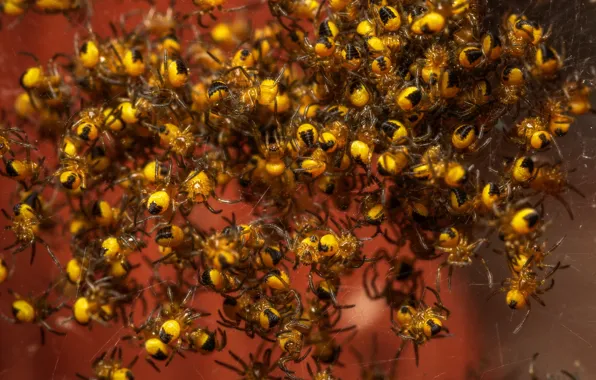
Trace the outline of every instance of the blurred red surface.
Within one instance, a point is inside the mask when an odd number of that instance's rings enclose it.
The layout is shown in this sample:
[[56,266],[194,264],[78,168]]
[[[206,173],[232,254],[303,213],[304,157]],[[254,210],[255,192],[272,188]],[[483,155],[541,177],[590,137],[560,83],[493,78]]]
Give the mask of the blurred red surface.
[[[97,326],[90,330],[74,324],[59,325],[70,312],[64,309],[52,323],[68,333],[64,338],[47,334],[45,347],[40,345],[39,330],[31,325],[12,325],[0,320],[0,379],[73,379],[75,371],[90,376],[92,360],[103,352],[112,348],[127,331],[120,325],[109,328]],[[457,311],[447,324],[454,336],[424,345],[420,350],[421,367],[415,368],[413,350],[409,345],[398,361],[399,378],[466,379],[473,373],[485,343],[480,340],[480,311],[471,305],[470,286],[460,286],[455,282],[456,291],[450,294],[444,289],[443,301],[446,306]],[[358,324],[358,332],[355,338],[343,346],[343,353],[340,359],[344,368],[334,367],[334,373],[344,379],[356,379],[360,377],[360,366],[380,365],[388,368],[401,340],[390,331],[389,311],[383,299],[372,303],[365,295],[361,285],[361,271],[357,271],[353,277],[343,282],[339,300],[345,304],[356,303],[356,308],[344,312],[343,325]],[[34,52],[43,63],[57,52],[72,53],[75,28],[61,16],[45,16],[29,14],[11,30],[0,30],[0,108],[11,109],[14,99],[19,92],[18,80],[21,73],[32,63],[30,58],[17,53],[23,51]],[[230,362],[228,348],[247,360],[249,352],[254,352],[259,343],[258,339],[251,340],[242,333],[228,330],[228,345],[223,352],[207,356],[188,354],[186,360],[178,357],[159,375],[141,359],[133,369],[137,379],[149,379],[186,377],[202,379],[237,377],[233,373],[215,364],[214,359]],[[33,266],[29,266],[29,249],[15,258],[16,271],[13,277],[0,286],[0,312],[10,314],[9,287],[22,294],[42,292],[59,273],[41,246]],[[105,0],[96,2],[92,24],[95,32],[104,36],[110,33],[108,21],[117,19],[121,14],[136,8],[149,8],[142,2]],[[195,296],[193,305],[199,309],[211,311],[212,315],[200,320],[204,325],[212,329],[217,327],[217,309],[221,304],[221,297],[212,294],[202,293]],[[64,264],[69,256],[68,245],[63,243],[70,238],[65,232],[63,236],[43,236]],[[15,200],[11,196],[15,183],[2,177],[0,181],[0,207],[10,209]],[[202,226],[212,223],[214,227],[223,227],[221,218],[202,210],[193,213],[196,218],[199,214]],[[125,363],[137,354],[144,358],[143,349],[123,341]],[[434,284],[436,262],[420,264],[426,270],[425,283]],[[305,289],[307,271],[292,273],[292,279],[299,289]],[[299,376],[308,377],[305,361],[299,364],[288,364]],[[2,231],[0,241],[2,247],[9,245],[15,239],[10,231]],[[351,344],[365,357],[365,363],[359,363],[347,348]],[[266,13],[251,13],[253,25],[262,24],[266,18]],[[183,12],[192,10],[192,1],[178,1],[177,9]],[[144,250],[149,257],[155,259],[159,254],[153,245]],[[239,205],[235,211],[238,216],[249,211],[249,206]],[[378,348],[373,358],[372,335],[377,334]],[[146,280],[149,270],[134,273],[141,281]],[[370,255],[379,245],[366,244],[366,253]],[[45,143],[40,154],[55,155]],[[134,317],[138,323],[143,317],[139,309]],[[165,10],[165,1],[158,1],[159,9]],[[341,342],[349,335],[344,333],[336,338]],[[278,348],[272,357],[277,358],[280,352]],[[60,225],[55,231],[63,231]]]

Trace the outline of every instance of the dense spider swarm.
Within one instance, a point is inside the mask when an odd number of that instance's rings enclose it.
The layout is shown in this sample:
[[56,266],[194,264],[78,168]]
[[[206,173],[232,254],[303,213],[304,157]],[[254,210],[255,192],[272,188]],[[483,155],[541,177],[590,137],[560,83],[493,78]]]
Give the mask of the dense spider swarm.
[[[582,193],[567,181],[567,171],[557,144],[570,130],[576,116],[592,112],[589,100],[591,81],[563,71],[563,57],[551,43],[550,31],[521,14],[504,14],[497,27],[487,28],[482,5],[473,0],[268,0],[272,21],[255,29],[240,17],[203,30],[218,17],[244,12],[257,4],[227,10],[225,0],[193,0],[197,11],[180,15],[173,2],[165,14],[153,8],[134,27],[127,13],[114,22],[112,36],[99,36],[87,22],[75,39],[75,51],[41,63],[31,54],[32,64],[18,80],[23,91],[5,117],[0,139],[4,176],[14,179],[18,202],[6,216],[15,239],[0,262],[0,282],[8,282],[15,268],[9,257],[42,246],[62,272],[41,296],[29,297],[12,293],[1,302],[12,305],[11,323],[29,323],[60,336],[64,334],[54,320],[59,313],[84,326],[124,324],[120,347],[100,355],[83,379],[131,379],[133,363],[123,364],[121,346],[142,347],[142,357],[158,371],[176,358],[221,351],[226,347],[226,331],[239,330],[264,343],[247,361],[230,352],[235,364],[216,362],[245,378],[294,377],[294,365],[311,357],[315,364],[309,371],[314,379],[330,379],[341,349],[336,336],[357,329],[356,325],[338,328],[345,305],[338,301],[342,278],[355,273],[362,277],[367,297],[388,302],[392,309],[391,329],[403,343],[394,358],[411,341],[418,361],[418,347],[450,332],[445,325],[451,313],[440,300],[442,275],[449,288],[454,268],[483,264],[490,288],[494,281],[484,258],[507,265],[510,275],[494,288],[512,309],[527,310],[515,332],[522,328],[534,301],[543,305],[542,294],[551,289],[555,272],[566,267],[548,257],[561,242],[545,242],[544,199],[556,198],[574,218],[565,193]],[[8,16],[22,16],[31,11],[64,14],[71,20],[84,19],[91,9],[84,1],[4,0],[0,9]],[[203,207],[218,215],[220,202],[253,219],[240,225],[233,215],[221,231],[199,222],[192,212]],[[66,228],[71,259],[61,263],[43,238]],[[416,260],[437,260],[436,285],[423,287]],[[189,304],[196,291],[219,293],[222,302],[199,311]],[[140,282],[129,259],[137,255],[154,273],[148,283]],[[28,133],[54,144],[55,157],[42,157]],[[300,266],[307,267],[308,292],[300,292],[292,286]],[[365,251],[363,241],[381,239],[396,249]],[[500,239],[491,246],[501,255],[480,250],[494,231]],[[144,305],[144,322],[135,324],[132,311],[137,302]],[[200,320],[215,317],[221,327],[209,331]],[[225,186],[233,187],[234,199],[223,199]],[[380,263],[391,268],[386,279],[380,277]],[[195,35],[191,43],[181,43],[183,32]],[[148,298],[159,306],[147,311]],[[373,369],[363,368],[362,378],[372,374]],[[374,233],[363,238],[362,228]],[[415,256],[400,253],[408,247]]]

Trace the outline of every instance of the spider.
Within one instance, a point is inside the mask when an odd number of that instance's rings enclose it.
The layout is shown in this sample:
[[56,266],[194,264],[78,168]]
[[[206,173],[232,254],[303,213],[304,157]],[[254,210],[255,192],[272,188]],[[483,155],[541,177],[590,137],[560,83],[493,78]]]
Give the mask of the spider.
[[[236,298],[228,297],[237,301],[239,305],[233,312],[235,319],[233,320],[228,319],[219,311],[221,321],[218,321],[219,324],[227,328],[232,328],[240,331],[244,331],[251,338],[258,334],[263,339],[272,342],[276,341],[268,337],[269,330],[277,327],[282,322],[282,315],[286,310],[279,310],[266,298],[255,298],[244,292]],[[244,302],[247,300],[241,295],[248,295],[249,302]],[[243,320],[245,323],[244,327],[240,326]],[[301,306],[296,308],[301,310]]]
[[437,270],[436,287],[437,291],[440,292],[441,270],[445,267],[449,267],[448,282],[448,287],[451,291],[451,281],[454,268],[467,266],[471,264],[473,258],[480,259],[487,272],[488,282],[489,288],[492,288],[492,275],[485,260],[475,252],[483,244],[487,243],[488,239],[479,239],[469,244],[469,238],[452,226],[443,230],[440,234],[438,246],[436,248],[439,252],[448,254],[446,260],[440,264]]
[[541,305],[546,306],[540,296],[553,288],[555,279],[551,279],[550,284],[546,286],[547,281],[560,267],[560,261],[542,278],[538,278],[537,273],[533,271],[533,255],[517,273],[509,262],[509,266],[512,274],[512,276],[503,281],[500,288],[495,290],[489,297],[489,298],[500,292],[506,293],[506,301],[508,306],[514,310],[519,310],[527,306],[527,311],[523,319],[515,329],[513,333],[517,334],[521,329],[528,317],[531,311],[531,307],[530,298],[532,298]]
[[[402,256],[398,257],[397,251],[394,255],[390,255],[386,250],[381,249],[376,257],[380,257],[379,261],[373,263],[365,268],[363,276],[363,287],[367,297],[373,300],[384,298],[390,307],[395,308],[402,304],[407,297],[407,295],[415,292],[419,284],[422,284],[422,270],[415,268],[416,259]],[[377,263],[383,260],[391,266],[385,276],[383,289],[381,291],[377,286],[377,279],[381,276],[377,268]]]
[[[72,316],[66,320],[74,320],[81,325],[88,326],[89,330],[95,322],[106,326],[109,322],[118,318],[117,309],[126,324],[126,317],[123,304],[130,301],[134,292],[132,289],[127,289],[115,286],[115,277],[110,276],[104,277],[93,282],[89,272],[84,281],[77,288],[77,297],[72,306]],[[144,298],[141,298],[144,305]]]
[[248,364],[237,355],[230,350],[229,353],[232,358],[240,365],[240,369],[236,366],[215,359],[216,363],[236,373],[241,376],[241,379],[281,379],[278,377],[274,377],[270,376],[277,366],[276,363],[271,362],[272,349],[271,348],[264,350],[261,358],[261,352],[263,348],[263,344],[260,344],[255,354],[249,352],[249,360]]
[[3,209],[0,210],[6,218],[13,223],[5,228],[5,230],[11,230],[15,235],[16,239],[14,243],[6,247],[5,250],[12,250],[13,255],[23,251],[29,247],[32,247],[30,263],[32,264],[36,253],[36,242],[44,245],[49,255],[61,272],[64,271],[59,261],[52,251],[48,243],[38,236],[41,222],[41,219],[37,212],[30,206],[24,203],[18,203],[13,208],[14,217],[12,217]]
[[321,364],[318,360],[314,360],[316,372],[311,368],[310,363],[307,363],[307,370],[312,380],[339,380],[339,378],[333,375],[332,370],[332,366],[329,366],[323,370]]
[[190,288],[184,295],[178,285],[172,288],[168,286],[166,290],[167,297],[149,316],[141,326],[134,326],[131,315],[129,319],[131,328],[137,335],[122,338],[128,340],[134,339],[141,340],[149,356],[145,359],[156,371],[161,372],[151,358],[162,361],[166,360],[167,367],[177,354],[185,358],[182,352],[190,347],[192,341],[192,347],[201,350],[207,350],[212,346],[220,351],[223,347],[217,344],[215,340],[215,334],[210,334],[204,330],[195,328],[195,321],[208,314],[196,310],[189,305],[196,288]]
[[[26,134],[24,137],[25,132],[19,128],[15,127],[10,127],[0,124],[0,156],[4,157],[8,153],[14,157],[15,155],[10,145],[17,145],[29,149],[37,150],[37,148],[29,143]],[[6,115],[4,110],[0,110],[0,120],[6,120]],[[12,138],[13,135],[16,139]]]
[[506,249],[509,249],[521,245],[525,242],[534,238],[540,234],[544,229],[543,216],[544,210],[539,211],[533,208],[527,207],[523,207],[527,202],[527,197],[513,204],[507,202],[504,208],[500,208],[495,204],[492,209],[497,219],[487,222],[490,227],[496,227],[498,231],[500,239],[505,242]]
[[536,194],[542,194],[542,198],[537,204],[541,204],[547,196],[551,196],[561,203],[567,212],[571,220],[575,218],[568,202],[562,197],[569,189],[583,198],[587,198],[582,192],[569,182],[566,175],[574,170],[565,170],[561,164],[555,165],[545,165],[538,168],[537,173],[534,179],[530,181],[530,188],[536,192]]
[[289,370],[286,365],[287,362],[292,361],[295,363],[301,363],[310,353],[313,347],[310,347],[302,356],[301,353],[305,344],[304,334],[300,331],[307,331],[309,328],[302,319],[293,319],[283,325],[279,332],[276,335],[278,343],[283,352],[282,356],[278,359],[277,363],[280,369],[285,373],[287,377],[293,380],[299,379],[293,375],[294,371]]
[[394,379],[395,377],[397,360],[393,360],[390,370],[388,371],[381,367],[378,357],[378,348],[377,335],[372,333],[372,352],[369,360],[367,361],[362,354],[352,346],[350,348],[352,353],[356,358],[360,367],[360,378],[364,380],[377,380]]
[[[536,372],[534,368],[535,364],[536,361],[539,355],[539,353],[535,353],[532,357],[532,358],[528,371],[529,376],[530,374],[530,380],[539,380],[539,378],[536,374]],[[561,374],[565,376],[566,379],[571,380],[578,380],[580,379],[568,371],[566,370],[560,370]],[[552,375],[547,373],[546,375],[546,379],[550,379],[553,378]],[[576,367],[579,367],[579,362],[576,361]]]
[[[511,263],[512,269],[516,272],[520,272],[523,267],[532,256],[537,269],[543,270],[554,267],[555,265],[545,263],[546,258],[552,254],[562,243],[566,236],[564,236],[556,242],[551,248],[547,249],[545,241],[540,244],[532,240],[511,248],[506,252],[508,261]],[[559,269],[564,269],[570,266],[568,265],[561,265]],[[503,254],[503,251],[495,250],[496,253]]]
[[131,369],[135,364],[139,356],[135,356],[127,366],[122,366],[122,351],[121,347],[115,347],[111,352],[108,358],[106,359],[107,351],[102,353],[98,358],[93,361],[92,366],[95,377],[90,378],[77,373],[76,374],[77,377],[83,380],[102,380],[106,379],[111,380],[133,380],[134,376]]
[[415,301],[415,307],[404,303],[395,314],[397,321],[392,317],[392,329],[394,333],[402,338],[402,343],[395,356],[396,360],[409,340],[413,342],[416,364],[418,367],[419,361],[419,355],[418,350],[419,346],[432,339],[447,337],[449,335],[441,335],[442,330],[449,333],[449,330],[443,325],[443,321],[448,319],[450,312],[443,304],[437,291],[431,288],[425,287],[434,294],[437,300],[432,307],[427,306],[424,301],[424,290],[419,301]]
[[46,330],[56,335],[65,336],[67,333],[58,331],[49,325],[46,321],[50,316],[63,308],[65,304],[61,303],[54,307],[49,303],[48,298],[52,289],[51,284],[40,296],[34,297],[33,296],[23,297],[9,288],[8,292],[16,299],[12,303],[12,312],[14,319],[0,313],[0,317],[13,324],[26,323],[37,324],[40,328],[41,340],[41,344],[45,345],[45,332]]

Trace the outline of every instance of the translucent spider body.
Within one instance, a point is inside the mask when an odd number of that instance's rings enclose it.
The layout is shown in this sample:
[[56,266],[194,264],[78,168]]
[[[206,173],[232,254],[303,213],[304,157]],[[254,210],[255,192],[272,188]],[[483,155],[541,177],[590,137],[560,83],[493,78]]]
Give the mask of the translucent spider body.
[[310,363],[307,363],[307,370],[312,380],[339,380],[339,378],[333,375],[333,371],[332,366],[326,367],[328,368],[323,369],[321,363],[318,359],[314,359],[315,366],[315,370],[311,369]]
[[185,16],[185,18],[191,17],[195,15],[197,16],[197,24],[203,28],[207,28],[207,26],[203,23],[202,18],[204,15],[208,15],[213,21],[217,20],[214,14],[215,10],[223,11],[223,6],[228,0],[192,0],[193,4],[199,9]]
[[[21,146],[30,149],[36,149],[33,145],[29,144],[26,137],[23,137],[24,131],[18,128],[14,127],[0,127],[0,156],[2,157],[8,153],[12,156],[14,156],[14,152],[12,150],[11,145]],[[0,118],[1,119],[5,118],[2,115]]]
[[58,268],[63,271],[61,264],[51,249],[48,243],[39,236],[40,222],[40,216],[32,207],[25,203],[18,203],[13,207],[14,217],[9,216],[4,209],[1,210],[4,216],[11,221],[11,225],[5,227],[5,230],[9,230],[14,233],[16,239],[14,243],[4,249],[11,250],[12,254],[16,254],[23,251],[29,247],[32,249],[30,262],[33,263],[36,251],[36,243],[42,244],[47,249],[48,253]]
[[[180,21],[177,12],[175,12],[174,7],[177,0],[170,0],[166,12],[159,12],[153,1],[154,0],[147,0],[152,6],[144,16],[141,22],[144,28],[149,34],[159,38],[160,37],[168,36],[168,35],[176,30]],[[120,17],[120,24],[124,29],[127,15],[125,14]]]
[[365,380],[389,380],[395,378],[396,365],[397,361],[392,361],[391,367],[389,371],[383,368],[378,359],[378,350],[379,348],[377,336],[376,334],[372,334],[372,347],[371,354],[369,359],[365,359],[364,355],[352,346],[349,348],[357,360],[360,366],[360,379]]
[[286,168],[285,158],[286,152],[286,148],[284,142],[276,130],[271,134],[267,131],[263,140],[260,131],[256,130],[253,133],[256,139],[258,148],[265,161],[265,166],[264,168],[267,175],[273,177],[279,177],[285,172]]
[[436,289],[440,293],[441,271],[444,267],[449,267],[448,282],[448,287],[451,291],[451,280],[454,267],[463,267],[471,265],[474,258],[480,260],[487,272],[488,282],[489,288],[492,288],[492,275],[485,260],[476,253],[477,249],[483,244],[488,243],[488,239],[479,239],[471,243],[469,241],[469,237],[456,229],[452,227],[443,230],[440,234],[439,241],[436,250],[447,255],[445,261],[439,265],[437,270]]
[[563,198],[563,194],[570,190],[584,198],[586,197],[582,192],[569,182],[567,175],[568,171],[566,172],[561,164],[557,165],[546,165],[540,166],[537,170],[536,176],[530,181],[530,187],[539,194],[542,194],[544,200],[545,196],[551,196],[563,205],[572,220],[575,218],[568,202]]
[[[541,378],[536,374],[535,366],[539,353],[535,353],[532,357],[530,365],[528,369],[528,373],[530,376],[530,380],[540,380]],[[569,380],[580,380],[579,375],[573,375],[570,371],[564,370],[559,371],[564,377],[564,379]],[[548,373],[547,373],[545,378],[546,380],[553,379],[558,379],[559,377],[555,375],[554,376]],[[575,363],[576,370],[581,369],[580,364],[578,360]]]

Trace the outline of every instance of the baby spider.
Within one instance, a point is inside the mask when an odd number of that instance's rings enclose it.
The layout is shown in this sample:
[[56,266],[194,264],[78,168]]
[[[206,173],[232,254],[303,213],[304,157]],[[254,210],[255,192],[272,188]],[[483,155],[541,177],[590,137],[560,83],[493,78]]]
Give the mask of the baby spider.
[[313,359],[315,366],[316,372],[311,368],[310,363],[307,363],[307,370],[312,380],[338,380],[340,379],[332,374],[333,367],[331,365],[324,369],[322,369],[321,363],[317,360]]
[[12,250],[13,255],[23,251],[29,247],[32,247],[30,263],[32,264],[35,257],[36,249],[36,242],[44,245],[47,250],[49,255],[61,272],[64,271],[59,261],[52,251],[48,243],[38,236],[41,222],[40,217],[36,211],[32,207],[25,203],[18,203],[13,208],[14,217],[10,217],[4,209],[0,210],[6,218],[12,222],[10,226],[5,226],[5,230],[10,230],[14,233],[16,238],[15,242],[5,248],[5,250]]
[[[0,123],[0,156],[3,157],[8,153],[14,157],[15,155],[10,145],[17,145],[29,149],[38,150],[35,146],[28,143],[27,136],[24,131],[19,128],[15,127],[10,127],[4,126]],[[0,110],[0,122],[6,118],[4,110]],[[12,136],[16,137],[17,139],[12,138]]]
[[377,334],[372,334],[372,349],[370,359],[365,359],[363,354],[354,348],[354,346],[350,346],[350,350],[355,357],[360,368],[360,378],[364,380],[386,380],[395,379],[397,361],[393,360],[389,371],[384,368],[379,360],[378,351],[379,345],[377,341]]
[[[535,353],[532,358],[528,371],[529,376],[530,374],[530,380],[540,380],[536,373],[535,368],[535,363],[540,353]],[[570,380],[579,380],[579,377],[577,377],[568,371],[566,370],[561,370],[560,373],[565,376],[565,379]],[[554,377],[553,378],[551,374],[547,373],[546,375],[546,379],[559,379],[559,376]],[[576,369],[580,367],[579,361],[575,362]]]
[[487,271],[488,285],[492,289],[492,275],[485,260],[475,252],[483,244],[489,241],[486,239],[479,239],[470,244],[468,237],[453,227],[449,227],[440,232],[438,244],[436,250],[442,253],[446,253],[447,257],[445,261],[439,265],[437,270],[436,287],[437,291],[440,292],[441,270],[445,267],[449,267],[448,280],[448,287],[451,291],[451,281],[454,268],[467,266],[471,264],[473,258],[479,259]]
[[77,377],[83,380],[134,380],[134,376],[131,370],[138,358],[136,355],[127,366],[122,366],[122,351],[121,347],[115,347],[111,352],[108,358],[106,359],[107,351],[102,353],[98,358],[93,361],[92,366],[94,377],[86,377],[76,372]]
[[427,306],[424,301],[424,291],[415,307],[405,304],[400,307],[395,314],[396,322],[392,312],[392,329],[394,333],[402,338],[402,343],[395,356],[396,360],[409,340],[413,342],[416,364],[418,367],[419,359],[418,347],[423,344],[432,339],[447,337],[449,335],[441,335],[442,330],[449,333],[449,330],[443,325],[443,321],[447,320],[450,314],[449,310],[443,306],[438,292],[430,287],[425,287],[434,294],[437,300],[432,307]]
[[48,301],[52,285],[46,291],[39,296],[35,297],[31,296],[23,297],[10,289],[8,291],[15,299],[11,306],[14,319],[0,313],[0,317],[13,324],[28,323],[35,324],[40,327],[41,340],[41,344],[45,345],[45,330],[57,335],[63,336],[67,333],[58,331],[49,325],[46,321],[50,316],[60,310],[65,304],[61,303],[56,306],[51,305]]
[[306,320],[298,319],[292,319],[283,325],[280,330],[276,335],[278,343],[283,352],[282,356],[278,359],[277,363],[280,369],[285,373],[287,377],[293,380],[298,379],[293,375],[294,371],[289,370],[286,366],[287,362],[292,361],[295,363],[301,363],[310,353],[313,347],[309,347],[307,351],[301,356],[302,349],[304,348],[305,339],[304,334],[300,331],[308,331],[309,326],[305,324]]
[[276,378],[269,375],[274,371],[277,366],[276,363],[271,363],[272,348],[267,349],[263,352],[262,359],[260,359],[263,344],[260,344],[255,355],[249,352],[249,362],[248,364],[242,359],[231,351],[229,351],[230,356],[242,367],[240,368],[235,366],[215,359],[216,363],[238,374],[243,379],[269,379]]
[[[547,243],[546,241],[539,243],[534,240],[527,241],[523,245],[519,245],[511,248],[506,252],[507,259],[510,263],[512,269],[516,272],[520,272],[531,257],[537,269],[542,270],[549,268],[553,268],[556,265],[548,264],[546,262],[546,258],[552,254],[562,243],[566,236],[564,236],[556,242],[551,248],[547,249]],[[569,265],[563,265],[558,269],[564,269],[569,267]],[[495,252],[503,255],[505,252],[497,250]]]
[[[214,13],[217,11],[224,13],[233,12],[250,8],[248,7],[255,6],[250,4],[238,7],[232,8],[224,8],[225,3],[226,5],[227,0],[192,0],[193,3],[198,9],[194,11],[183,16],[182,20],[186,20],[191,17],[197,16],[197,23],[200,27],[205,28],[210,27],[203,23],[202,17],[206,15],[209,16],[212,20],[216,22],[217,18]],[[261,4],[260,2],[254,4]]]
[[530,181],[530,188],[535,191],[537,195],[542,195],[541,200],[536,204],[541,204],[546,197],[550,196],[556,199],[566,210],[571,220],[573,220],[574,216],[569,203],[563,196],[563,195],[570,190],[583,198],[587,198],[580,190],[570,183],[566,175],[574,170],[567,170],[560,164],[555,165],[545,165],[538,168],[537,173],[534,179]]
[[[8,158],[3,154],[1,158],[6,170],[0,170],[0,175],[15,180],[27,190],[42,182],[39,178],[44,174],[48,174],[44,165],[45,158],[43,157],[35,161],[31,156],[31,147],[28,145],[24,145],[26,149],[26,158],[24,159]],[[0,144],[4,144],[5,143],[0,140]]]
[[530,297],[537,301],[540,305],[545,306],[544,301],[539,297],[554,287],[554,279],[551,279],[550,284],[545,287],[547,281],[561,266],[559,261],[543,278],[539,279],[536,272],[533,271],[533,256],[527,260],[527,261],[520,271],[516,272],[512,267],[511,263],[509,264],[512,276],[504,280],[501,287],[492,293],[489,298],[500,292],[505,292],[507,305],[514,310],[519,310],[527,306],[527,311],[524,317],[520,323],[515,329],[513,333],[518,333],[527,319],[531,311]]
[[[232,204],[240,202],[240,200],[228,200],[220,198],[215,192],[217,185],[216,177],[204,170],[197,169],[191,171],[188,176],[180,185],[177,192],[182,199],[179,203],[182,215],[189,215],[192,210],[193,205],[202,203],[211,213],[218,214],[222,212],[222,210],[214,210],[207,200],[211,197],[221,203]],[[202,163],[198,163],[198,167],[201,167]]]
[[[190,304],[195,293],[195,288],[190,288],[185,294],[179,285],[172,286],[168,285],[166,289],[167,298],[163,299],[158,307],[151,312],[145,322],[140,326],[136,327],[132,321],[132,310],[129,319],[129,325],[135,334],[124,337],[125,340],[140,340],[147,354],[145,360],[159,373],[159,368],[152,359],[165,362],[165,366],[169,365],[174,358],[176,354],[184,358],[183,350],[195,349],[202,352],[211,351],[216,348],[220,350],[224,348],[215,339],[215,334],[196,327],[196,321],[202,317],[210,314],[197,311]],[[222,340],[227,340],[222,332]]]
[[543,216],[543,210],[539,211],[533,208],[527,207],[523,207],[527,202],[527,197],[513,204],[507,203],[504,208],[500,208],[495,204],[492,209],[497,219],[488,221],[489,227],[496,227],[498,231],[500,239],[505,242],[506,248],[514,247],[534,238],[544,229]]
[[[398,248],[392,255],[384,249],[380,249],[376,256],[379,260],[368,265],[365,269],[363,275],[363,286],[367,297],[373,300],[384,298],[389,306],[393,308],[399,307],[410,294],[415,293],[418,286],[423,283],[422,275],[424,271],[415,268],[416,260],[414,257],[405,257],[402,255],[398,255]],[[377,268],[377,263],[387,262],[390,268],[383,277]],[[382,289],[377,288],[377,279],[383,279],[384,276],[384,285]]]

